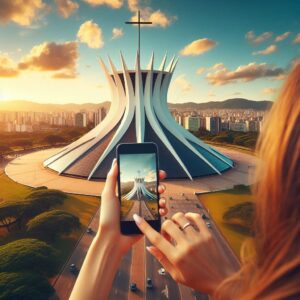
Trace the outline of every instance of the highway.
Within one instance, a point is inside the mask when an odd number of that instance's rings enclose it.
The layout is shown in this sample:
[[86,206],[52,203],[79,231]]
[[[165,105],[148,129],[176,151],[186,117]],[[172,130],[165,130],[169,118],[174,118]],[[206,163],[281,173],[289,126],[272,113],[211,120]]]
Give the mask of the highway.
[[[168,273],[161,275],[157,272],[161,267],[160,263],[150,254],[146,251],[145,246],[150,243],[142,239],[137,246],[124,257],[114,279],[113,286],[109,298],[111,300],[133,300],[137,299],[154,300],[208,300],[207,296],[175,282]],[[52,300],[56,299],[64,300],[68,299],[74,285],[76,278],[69,270],[69,264],[74,263],[80,268],[87,251],[88,247],[92,240],[93,236],[84,232],[82,237],[69,260],[66,264],[61,274],[54,283],[56,293]],[[167,193],[163,196],[167,199],[167,206],[169,210],[167,218],[169,218],[178,211],[204,213],[209,216],[208,212],[204,208],[195,195],[191,194],[179,193],[175,194]],[[231,264],[237,269],[239,268],[239,262],[232,250],[226,242],[212,220],[210,219],[212,226],[212,231],[224,253],[228,258]],[[90,225],[95,233],[99,223],[99,211],[94,217]],[[133,282],[137,283],[138,291],[134,292],[130,291],[129,285]],[[146,278],[151,278],[153,285],[152,290],[146,287]]]

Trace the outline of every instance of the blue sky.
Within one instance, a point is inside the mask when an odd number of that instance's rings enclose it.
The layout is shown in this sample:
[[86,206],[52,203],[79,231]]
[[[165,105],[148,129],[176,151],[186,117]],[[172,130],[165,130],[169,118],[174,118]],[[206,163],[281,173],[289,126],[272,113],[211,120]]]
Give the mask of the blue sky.
[[121,182],[133,181],[135,177],[138,177],[138,175],[145,178],[145,181],[149,181],[151,182],[156,180],[156,161],[155,154],[151,153],[144,153],[142,154],[124,154],[120,155],[120,172]]
[[[116,65],[120,66],[119,51],[123,52],[128,66],[133,68],[137,43],[137,28],[123,23],[136,15],[136,10],[140,8],[143,18],[154,21],[154,26],[142,28],[142,65],[146,66],[153,50],[157,68],[165,53],[179,55],[179,61],[170,88],[168,98],[170,102],[184,102],[188,101],[203,102],[213,100],[222,100],[234,97],[243,97],[255,100],[274,99],[291,65],[300,55],[300,2],[296,0],[284,1],[217,1],[147,0],[143,1],[133,0],[21,0],[22,4],[16,5],[17,1],[3,0],[0,4],[0,70],[0,101],[14,99],[24,99],[42,102],[54,102],[59,103],[74,102],[78,103],[110,100],[110,94],[104,77],[98,63],[99,56],[107,60],[107,54],[111,56]],[[117,36],[112,38],[114,27]]]

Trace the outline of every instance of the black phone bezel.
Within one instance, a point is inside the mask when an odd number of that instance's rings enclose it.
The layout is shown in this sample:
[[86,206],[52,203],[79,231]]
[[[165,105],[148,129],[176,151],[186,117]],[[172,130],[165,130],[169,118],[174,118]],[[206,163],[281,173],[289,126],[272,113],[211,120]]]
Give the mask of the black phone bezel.
[[[151,153],[155,153],[156,159],[157,185],[156,189],[157,193],[157,204],[159,210],[159,195],[158,191],[159,179],[159,171],[158,150],[158,146],[154,143],[149,142],[147,143],[122,143],[117,146],[116,150],[117,162],[120,167],[120,154],[134,154]],[[141,234],[141,232],[137,226],[134,221],[122,221],[120,212],[120,227],[121,233],[125,235],[136,234]],[[155,230],[159,232],[161,228],[161,223],[160,214],[158,214],[158,220],[151,220],[147,221]],[[120,172],[118,172],[118,196],[121,207],[121,197]]]

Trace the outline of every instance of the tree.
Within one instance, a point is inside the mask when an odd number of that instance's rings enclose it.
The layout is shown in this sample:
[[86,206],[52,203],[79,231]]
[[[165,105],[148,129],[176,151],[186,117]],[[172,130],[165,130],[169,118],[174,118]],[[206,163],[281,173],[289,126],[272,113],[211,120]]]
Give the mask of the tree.
[[54,292],[54,288],[51,286],[46,278],[38,274],[34,274],[30,272],[2,272],[0,275],[0,299],[3,300],[12,300],[10,299],[19,300],[31,299],[38,300],[43,300],[48,299]]
[[38,215],[27,223],[27,232],[35,236],[45,240],[54,240],[61,235],[66,234],[70,234],[74,230],[80,228],[80,223],[79,218],[65,211],[59,210],[51,210]]
[[18,146],[23,148],[23,150],[32,146],[32,141],[27,139],[23,139],[15,141],[14,146]]
[[252,233],[253,228],[254,216],[255,204],[252,202],[242,202],[244,203],[239,203],[234,206],[230,207],[229,208],[224,214],[223,216],[223,220],[228,224],[235,225],[245,228],[249,233]]
[[19,223],[27,206],[29,203],[25,201],[11,201],[7,202],[8,201],[0,203],[0,225],[6,227],[7,231],[9,231],[10,225],[17,222]]
[[11,148],[5,145],[0,145],[0,161],[2,160],[3,156],[7,153],[11,151]]
[[50,189],[38,189],[29,194],[25,199],[30,205],[31,206],[27,206],[25,211],[24,212],[24,217],[29,218],[47,210],[51,208],[52,207],[63,204],[64,200],[69,196],[63,192],[58,190]]
[[52,247],[43,241],[35,239],[22,239],[0,246],[0,272],[16,272],[23,271],[25,272],[29,270],[35,273],[48,276],[52,276],[57,273],[59,265],[58,252]]
[[65,138],[61,136],[57,135],[49,135],[45,137],[44,140],[46,143],[52,145],[52,146],[57,144],[64,143],[66,142]]

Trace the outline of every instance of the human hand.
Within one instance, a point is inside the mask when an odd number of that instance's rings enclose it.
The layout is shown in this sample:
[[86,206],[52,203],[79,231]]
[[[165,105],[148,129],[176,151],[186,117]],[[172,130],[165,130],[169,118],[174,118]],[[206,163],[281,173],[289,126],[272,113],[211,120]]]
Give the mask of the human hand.
[[[105,186],[102,193],[101,200],[101,206],[100,217],[99,230],[97,235],[102,237],[100,239],[108,239],[111,243],[115,243],[123,256],[132,246],[136,242],[143,236],[141,235],[122,235],[120,231],[120,203],[118,198],[116,194],[116,188],[118,172],[118,168],[116,159],[114,159],[110,170],[107,176]],[[161,216],[165,216],[167,214],[166,201],[164,198],[160,198],[159,203],[159,212]],[[166,172],[161,170],[159,172],[159,179],[162,180],[166,177]],[[163,194],[165,190],[165,186],[160,184],[158,188],[159,194]]]
[[176,281],[199,291],[212,295],[217,287],[223,280],[234,272],[229,263],[227,258],[222,251],[200,215],[195,213],[175,213],[172,218],[165,221],[162,225],[162,234],[157,232],[142,218],[136,214],[133,216],[138,227],[146,236],[153,245],[146,248],[150,253],[158,259],[158,260]]

